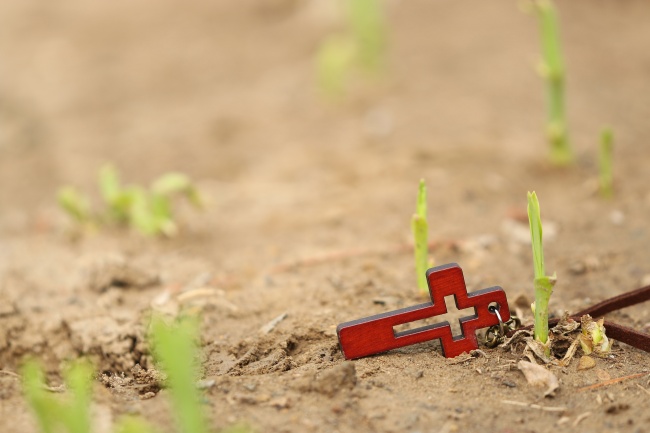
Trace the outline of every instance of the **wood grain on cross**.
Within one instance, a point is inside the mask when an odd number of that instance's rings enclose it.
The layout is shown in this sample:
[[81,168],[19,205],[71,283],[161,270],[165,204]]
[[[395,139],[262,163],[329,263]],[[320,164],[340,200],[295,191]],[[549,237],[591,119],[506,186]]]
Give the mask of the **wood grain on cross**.
[[[431,299],[429,302],[406,308],[340,324],[337,329],[341,349],[346,359],[354,359],[387,351],[393,349],[440,338],[443,355],[449,358],[479,348],[475,330],[499,324],[497,316],[487,308],[492,304],[496,304],[503,322],[510,320],[510,314],[505,293],[501,287],[492,287],[468,294],[465,283],[462,270],[459,265],[453,263],[427,270],[427,277]],[[398,332],[393,327],[400,325],[441,315],[448,312],[444,300],[446,296],[453,296],[458,309],[474,308],[474,314],[460,319],[461,335],[453,336],[450,324],[446,321],[406,331]]]

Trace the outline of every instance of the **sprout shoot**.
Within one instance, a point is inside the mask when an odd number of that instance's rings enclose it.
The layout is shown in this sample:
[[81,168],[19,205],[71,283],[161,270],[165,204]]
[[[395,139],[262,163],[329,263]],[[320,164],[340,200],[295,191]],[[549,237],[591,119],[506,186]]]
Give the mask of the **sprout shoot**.
[[347,83],[355,72],[376,73],[381,71],[384,61],[386,34],[382,4],[380,0],[344,0],[345,26],[341,32],[328,36],[322,43],[316,56],[316,64],[318,83],[323,91],[330,97],[339,97],[345,92]]
[[556,8],[551,0],[537,0],[535,4],[539,19],[541,32],[542,51],[543,57],[540,69],[541,74],[546,81],[547,93],[547,136],[551,146],[550,158],[553,163],[561,166],[571,164],[573,157],[569,140],[565,109],[565,70],[562,57],[558,22]]
[[426,194],[426,186],[424,180],[420,179],[417,201],[417,213],[412,216],[412,228],[414,239],[414,249],[416,274],[419,288],[422,293],[426,294],[428,291],[428,285],[426,275],[428,264],[428,228],[427,217]]
[[161,317],[154,317],[152,325],[152,335],[156,357],[161,364],[163,371],[168,375],[168,384],[170,388],[170,394],[179,430],[185,433],[207,433],[208,431],[204,414],[201,407],[201,395],[195,385],[197,378],[196,358],[197,354],[196,340],[198,339],[198,321],[191,316],[168,326]]
[[590,315],[585,315],[581,317],[581,335],[579,336],[579,340],[584,353],[587,355],[593,353],[599,356],[605,356],[611,352],[611,347],[612,343],[606,335],[606,331],[604,325],[604,318],[600,318],[598,321],[594,321]]
[[346,2],[347,10],[347,20],[357,46],[358,58],[359,64],[368,71],[373,72],[380,70],[383,61],[386,33],[384,22],[383,12],[380,0],[349,0]]
[[609,128],[604,128],[601,133],[599,152],[599,185],[601,194],[603,197],[610,198],[614,196],[613,185],[613,131]]
[[57,196],[57,200],[59,205],[77,224],[84,225],[90,220],[91,215],[90,206],[86,198],[78,192],[75,188],[68,186],[59,189]]
[[106,224],[113,224],[131,227],[148,236],[154,236],[158,235],[173,236],[178,233],[178,227],[174,218],[173,207],[173,197],[179,195],[184,196],[194,207],[202,208],[202,202],[199,192],[189,178],[181,173],[172,172],[164,174],[153,182],[149,189],[138,185],[122,186],[119,179],[119,173],[112,165],[107,164],[100,169],[98,182],[105,208],[104,212],[92,212],[88,199],[71,187],[62,187],[58,193],[58,202],[61,207],[79,226],[92,226]]
[[[542,241],[542,226],[538,199],[535,192],[528,192],[528,214],[531,234],[534,268],[534,279],[535,301],[532,307],[535,319],[534,326],[534,338],[546,346],[548,339],[548,305],[551,294],[556,281],[556,275],[546,277],[545,272]],[[545,350],[550,353],[548,345]]]
[[70,394],[67,400],[46,390],[43,369],[33,361],[29,361],[22,367],[23,387],[26,399],[36,416],[41,432],[46,433],[51,433],[63,431],[67,433],[89,433],[91,424],[90,413],[92,370],[89,364],[84,361],[78,361],[72,364],[64,375],[66,386]]
[[[187,433],[209,433],[200,393],[196,385],[198,356],[196,342],[199,337],[197,317],[180,318],[169,325],[164,322],[162,318],[157,316],[153,318],[151,336],[157,361],[167,377],[166,384],[169,388],[171,401],[170,409],[178,424],[178,432]],[[90,433],[92,425],[91,410],[93,369],[87,361],[79,360],[72,363],[64,372],[66,395],[59,395],[48,391],[45,385],[45,376],[41,367],[34,361],[27,361],[22,369],[23,387],[25,397],[36,417],[41,433]],[[133,416],[127,416],[119,420],[113,432],[118,433],[154,433],[160,431],[141,418]],[[251,430],[244,425],[235,425],[220,432],[247,433]]]

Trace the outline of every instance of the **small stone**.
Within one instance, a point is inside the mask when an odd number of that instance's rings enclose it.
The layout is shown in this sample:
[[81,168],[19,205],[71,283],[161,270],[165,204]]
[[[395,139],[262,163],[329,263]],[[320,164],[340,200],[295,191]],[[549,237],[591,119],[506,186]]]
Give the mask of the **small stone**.
[[610,213],[609,217],[612,224],[619,226],[623,224],[625,220],[625,215],[619,210],[615,210]]
[[596,372],[596,374],[599,380],[602,381],[607,381],[611,379],[611,375],[606,371],[602,369],[597,369]]
[[196,382],[196,387],[199,389],[206,389],[210,388],[215,385],[215,380],[213,379],[204,379]]
[[265,403],[271,400],[270,396],[265,394],[254,395],[235,393],[233,394],[229,394],[226,398],[229,404],[235,405],[239,404],[254,405],[261,403]]
[[585,273],[587,269],[586,265],[582,262],[576,262],[572,264],[571,264],[569,268],[570,273],[574,274],[575,275],[581,275]]
[[596,364],[594,359],[589,356],[584,355],[580,359],[577,368],[578,371],[585,370],[593,368]]
[[600,259],[596,256],[591,255],[586,257],[585,256],[584,263],[586,267],[589,271],[596,271],[602,268],[602,263]]
[[365,133],[372,138],[384,138],[392,133],[394,126],[393,114],[386,107],[375,107],[367,112],[363,120],[363,125]]
[[291,407],[291,402],[289,398],[285,396],[281,396],[283,397],[277,397],[270,400],[267,404],[277,409],[286,409]]
[[610,406],[604,411],[608,414],[614,414],[614,415],[624,411],[630,408],[629,404],[622,403],[618,403]]

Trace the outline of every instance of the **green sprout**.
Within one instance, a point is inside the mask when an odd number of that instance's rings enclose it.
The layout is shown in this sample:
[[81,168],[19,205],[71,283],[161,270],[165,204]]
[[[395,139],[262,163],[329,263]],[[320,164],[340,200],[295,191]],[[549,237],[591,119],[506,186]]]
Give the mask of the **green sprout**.
[[538,15],[540,24],[543,59],[540,68],[540,73],[546,81],[547,93],[547,136],[551,146],[550,158],[553,163],[561,166],[570,164],[574,160],[568,136],[568,129],[565,110],[565,69],[562,57],[557,12],[552,0],[536,0],[534,4]]
[[132,227],[144,235],[153,236],[160,235],[173,236],[179,231],[173,215],[172,198],[177,195],[185,196],[195,207],[201,207],[201,198],[193,183],[186,175],[172,172],[165,174],[153,182],[150,188],[146,189],[140,186],[122,186],[119,179],[119,172],[111,165],[107,164],[100,169],[99,176],[99,187],[105,206],[105,211],[100,213],[93,213],[87,199],[71,187],[64,187],[59,191],[58,200],[61,207],[77,224],[86,225],[94,223],[98,225],[104,224],[123,225]]
[[90,206],[86,198],[79,193],[75,188],[69,186],[61,188],[58,192],[57,199],[60,207],[79,225],[86,225],[91,219],[91,213]]
[[339,96],[344,93],[346,81],[355,59],[355,47],[348,37],[337,35],[331,35],[323,43],[317,54],[317,72],[319,85],[326,94],[333,96]]
[[386,41],[386,32],[383,12],[380,0],[345,0],[344,4],[346,25],[343,31],[338,34],[328,36],[321,45],[316,56],[316,63],[318,82],[322,90],[330,96],[339,96],[344,93],[346,84],[356,68],[368,73],[375,73],[381,70],[384,60]]
[[428,285],[426,276],[426,272],[428,267],[428,229],[427,216],[426,193],[426,187],[424,179],[420,179],[417,201],[416,214],[413,215],[411,223],[414,240],[415,267],[419,290],[424,294],[428,293]]
[[545,346],[546,353],[550,355],[550,348],[547,344],[548,340],[548,303],[557,279],[555,273],[551,276],[546,276],[545,272],[542,241],[542,227],[539,203],[537,196],[535,192],[528,192],[528,204],[527,208],[530,226],[534,268],[534,279],[535,301],[531,306],[534,314],[534,337]]
[[[167,377],[166,384],[169,388],[172,402],[171,408],[178,425],[178,431],[184,433],[209,433],[202,405],[202,396],[196,385],[198,374],[197,364],[198,352],[196,342],[199,338],[198,319],[194,317],[180,319],[171,324],[166,324],[161,317],[154,317],[151,328],[151,337],[157,362]],[[36,416],[41,433],[91,433],[90,407],[93,370],[88,362],[81,360],[73,363],[64,373],[67,392],[62,397],[46,390],[44,374],[40,366],[32,361],[26,362],[22,370],[24,395]],[[140,417],[126,416],[117,423],[115,433],[154,433],[158,431]],[[225,429],[221,433],[246,433],[251,431],[246,425],[238,424]]]
[[584,315],[581,319],[581,332],[579,339],[583,352],[587,355],[593,353],[599,356],[605,356],[611,352],[611,348],[612,342],[608,339],[604,325],[604,317],[595,322],[590,315]]
[[[34,361],[27,361],[22,369],[23,386],[25,397],[35,414],[41,433],[91,433],[91,422],[90,411],[93,369],[86,360],[78,360],[70,365],[66,372],[64,372],[65,388],[69,391],[68,395],[59,396],[46,389],[44,373],[41,367]],[[116,429],[116,433],[155,433],[144,420],[132,417],[127,417],[121,421]]]
[[196,342],[198,338],[198,321],[193,316],[179,320],[176,324],[168,325],[159,317],[154,317],[151,335],[154,345],[155,355],[168,377],[167,381],[170,388],[171,397],[179,430],[184,433],[207,433],[208,431],[204,414],[201,407],[201,397],[200,393],[195,385],[198,374],[196,366],[197,349]]
[[599,151],[599,187],[602,197],[610,198],[614,196],[613,184],[613,131],[609,128],[604,128],[601,133]]
[[346,3],[348,25],[353,36],[357,50],[357,57],[360,65],[370,72],[374,72],[380,70],[383,60],[386,42],[386,32],[382,7],[380,0],[347,0]]
[[128,416],[121,419],[118,424],[115,430],[116,433],[155,433],[156,431],[145,421],[139,418],[131,416]]
[[40,428],[43,433],[54,433],[62,430],[68,433],[90,433],[90,413],[92,369],[86,361],[80,361],[73,363],[64,375],[66,387],[70,392],[67,399],[61,398],[46,390],[43,370],[35,361],[29,361],[22,367],[23,386],[25,397],[35,414]]

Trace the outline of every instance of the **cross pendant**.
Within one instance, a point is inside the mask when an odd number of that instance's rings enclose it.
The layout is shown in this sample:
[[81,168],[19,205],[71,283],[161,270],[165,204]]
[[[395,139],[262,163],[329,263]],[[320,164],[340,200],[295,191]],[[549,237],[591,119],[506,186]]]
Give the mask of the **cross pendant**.
[[[502,288],[497,286],[473,292],[468,295],[462,270],[458,264],[453,263],[429,269],[427,273],[427,278],[431,301],[426,303],[340,324],[336,329],[341,349],[346,359],[355,359],[430,340],[440,339],[443,355],[450,358],[478,348],[476,330],[499,324],[499,319],[495,313],[488,308],[491,304],[497,308],[503,322],[507,322],[511,317],[505,293]],[[395,330],[396,326],[441,315],[447,312],[444,297],[454,295],[457,309],[474,308],[474,315],[460,318],[461,335],[453,336],[450,324],[446,321],[402,332]]]

